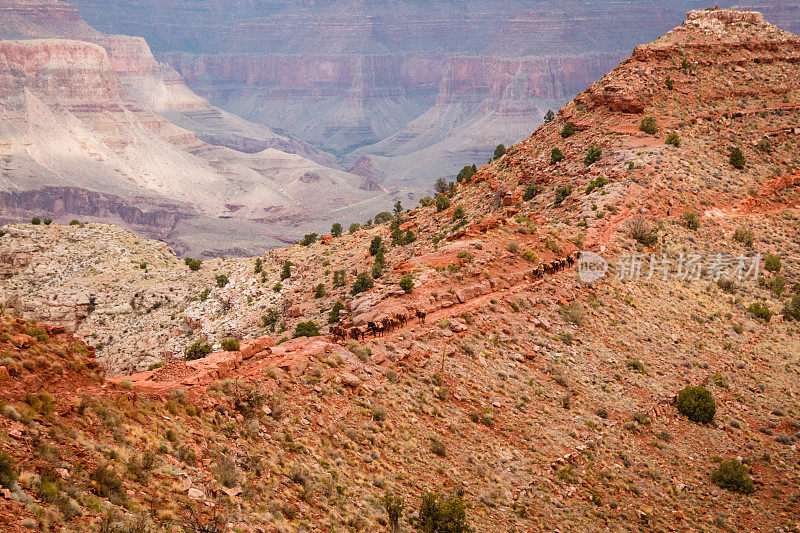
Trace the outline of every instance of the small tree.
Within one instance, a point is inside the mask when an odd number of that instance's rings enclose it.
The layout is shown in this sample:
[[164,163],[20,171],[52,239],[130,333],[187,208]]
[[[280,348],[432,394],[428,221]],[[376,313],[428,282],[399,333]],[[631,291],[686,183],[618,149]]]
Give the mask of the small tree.
[[746,164],[746,158],[742,151],[739,147],[734,147],[731,152],[729,161],[731,165],[735,168],[740,170],[745,168]]
[[15,486],[18,476],[15,460],[5,452],[0,452],[0,486],[9,489]]
[[282,281],[291,277],[291,268],[293,265],[292,261],[286,260],[283,264],[280,276],[280,280]]
[[233,337],[227,337],[222,339],[220,343],[223,350],[228,351],[240,351],[240,341]]
[[302,322],[297,325],[293,334],[293,338],[304,337],[311,337],[320,336],[320,333],[316,324],[312,321],[308,321],[306,322]]
[[346,270],[336,270],[333,274],[333,283],[334,287],[343,287],[346,283]]
[[338,322],[340,317],[340,311],[347,309],[342,302],[337,300],[328,315],[328,323],[331,324]]
[[410,274],[406,274],[402,276],[399,282],[399,286],[407,293],[411,293],[413,290],[414,284],[412,276]]
[[372,240],[370,245],[369,250],[370,255],[375,256],[380,251],[384,249],[384,245],[380,236],[375,236]]
[[193,343],[186,348],[185,352],[185,356],[186,360],[194,360],[202,358],[210,354],[212,350],[211,344],[205,342],[199,339]]
[[711,393],[704,386],[698,386],[694,387],[688,386],[679,392],[677,400],[677,406],[678,410],[692,421],[702,423],[710,423],[713,419],[715,415],[716,409],[715,401]]
[[332,225],[331,229],[331,233],[332,237],[337,238],[341,236],[343,231],[342,225],[337,222]]
[[318,235],[317,233],[309,233],[311,234],[306,234],[302,240],[301,239],[300,245],[305,246],[309,246],[315,242],[316,242]]
[[34,225],[40,225],[41,223],[41,219],[38,217],[34,217],[33,219],[32,217],[31,224]]
[[674,83],[671,77],[668,75],[665,81],[665,85],[668,90],[673,90],[674,86]]
[[361,227],[359,223],[351,223],[349,227],[349,233],[352,234],[359,230]]
[[391,214],[391,213],[385,211],[377,214],[374,218],[374,224],[376,225],[384,223],[389,221],[393,218]]
[[499,144],[494,151],[494,160],[500,159],[502,156],[506,154],[506,149],[504,145],[503,144]]
[[543,188],[533,180],[532,180],[527,183],[524,193],[523,191],[522,199],[525,201],[529,201],[542,192]]
[[456,220],[464,218],[465,214],[463,207],[459,205],[457,205],[454,210],[452,215],[454,220]]
[[390,528],[390,533],[397,533],[399,530],[399,521],[405,506],[403,499],[399,497],[394,497],[388,489],[381,501],[388,516],[388,520]]
[[446,178],[441,177],[436,180],[434,187],[436,193],[441,194],[445,193],[450,189],[449,184]]
[[571,136],[575,133],[575,129],[574,124],[570,122],[566,122],[562,128],[560,134],[562,138],[567,138]]
[[564,200],[572,194],[573,190],[573,186],[570,184],[565,185],[563,184],[557,186],[555,193],[555,198],[554,202],[556,206],[560,205]]
[[588,166],[592,165],[600,159],[602,155],[602,147],[597,146],[593,146],[588,150],[584,160],[584,165]]
[[257,274],[261,273],[263,270],[263,261],[259,256],[255,261],[254,269],[254,273]]
[[351,294],[354,295],[364,292],[368,291],[374,287],[374,283],[373,279],[369,274],[365,273],[359,273],[351,289]]
[[426,533],[469,533],[474,530],[467,524],[466,515],[466,506],[460,493],[450,497],[427,492],[423,493],[419,512],[414,526],[419,530]]
[[215,276],[217,287],[221,288],[228,284],[229,280],[228,276],[224,274],[220,274]]
[[773,314],[771,310],[767,305],[760,302],[755,302],[747,308],[747,311],[757,318],[766,322],[770,321]]
[[555,119],[555,115],[553,111],[552,110],[548,110],[546,114],[544,116],[544,122],[547,123],[551,122]]
[[696,211],[687,211],[682,214],[681,219],[682,224],[687,228],[691,230],[697,230],[700,225],[700,217]]
[[647,116],[642,118],[639,126],[639,130],[647,134],[653,135],[658,132],[658,127],[655,119],[651,116]]
[[202,265],[202,261],[200,260],[188,257],[184,259],[185,264],[189,267],[190,270],[195,271],[199,270],[200,269]]
[[319,284],[315,286],[314,293],[314,297],[317,298],[321,298],[325,296],[326,292],[325,287],[323,283],[319,283]]
[[551,150],[550,164],[553,165],[559,162],[564,159],[564,155],[560,149],[560,148],[556,147]]
[[443,195],[439,195],[436,199],[435,203],[437,212],[442,212],[450,207],[450,200],[447,196]]
[[432,197],[430,196],[427,196],[420,198],[419,202],[422,207],[427,207],[431,205],[433,205],[434,201]]

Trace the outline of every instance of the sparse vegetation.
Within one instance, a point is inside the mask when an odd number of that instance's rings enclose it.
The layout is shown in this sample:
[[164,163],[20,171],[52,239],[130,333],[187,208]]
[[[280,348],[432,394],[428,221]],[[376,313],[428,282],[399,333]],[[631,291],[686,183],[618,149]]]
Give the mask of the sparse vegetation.
[[565,199],[571,195],[573,191],[573,184],[561,184],[556,187],[554,202],[555,206],[561,205]]
[[239,339],[232,337],[227,337],[222,339],[220,343],[223,350],[228,351],[240,351],[240,343]]
[[671,132],[666,138],[665,142],[667,145],[671,145],[677,148],[681,146],[681,140],[679,136],[676,132]]
[[602,147],[597,146],[593,146],[588,150],[584,159],[584,165],[589,166],[600,160],[602,156]]
[[782,265],[781,257],[780,255],[769,253],[764,258],[764,269],[770,272],[780,272]]
[[208,355],[212,352],[212,348],[211,344],[207,343],[200,339],[198,339],[186,348],[185,353],[185,360],[194,360],[202,358]]
[[564,159],[564,155],[560,149],[560,148],[556,147],[551,150],[550,163],[552,165],[556,164]]
[[399,282],[399,286],[407,293],[411,293],[413,290],[414,284],[412,276],[410,274],[406,274],[402,276]]
[[351,294],[354,295],[367,291],[373,288],[374,284],[373,279],[369,274],[365,273],[359,273],[351,289]]
[[560,133],[561,137],[566,139],[567,138],[573,135],[575,132],[574,124],[570,122],[566,122],[562,128],[562,129]]

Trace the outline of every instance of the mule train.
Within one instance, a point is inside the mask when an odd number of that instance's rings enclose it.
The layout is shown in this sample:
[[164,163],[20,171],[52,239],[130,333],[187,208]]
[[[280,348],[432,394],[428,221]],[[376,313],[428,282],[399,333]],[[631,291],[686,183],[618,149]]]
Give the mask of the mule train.
[[[394,313],[390,316],[385,316],[375,321],[369,321],[364,325],[356,326],[351,322],[341,322],[331,327],[331,332],[334,342],[345,342],[349,339],[364,341],[367,336],[380,337],[392,332],[396,329],[404,327],[414,316],[419,319],[420,323],[424,324],[428,312],[420,308],[412,311],[408,310]],[[562,258],[545,263],[541,263],[530,273],[534,280],[542,279],[546,275],[552,275],[574,265],[581,252],[576,251]]]

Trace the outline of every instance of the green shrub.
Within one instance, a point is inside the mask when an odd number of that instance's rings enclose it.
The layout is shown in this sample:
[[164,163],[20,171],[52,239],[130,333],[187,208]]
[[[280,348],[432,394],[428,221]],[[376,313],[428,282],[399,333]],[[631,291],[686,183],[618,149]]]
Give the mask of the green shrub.
[[394,217],[392,217],[391,213],[385,211],[379,213],[375,215],[374,219],[374,224],[377,225],[390,221]]
[[360,224],[356,223],[351,223],[348,230],[350,234],[352,234],[359,230],[361,228]]
[[437,212],[442,212],[450,207],[450,199],[444,195],[440,195],[436,197],[435,203]]
[[221,346],[223,350],[228,351],[240,351],[240,342],[238,339],[231,337],[227,337],[221,340]]
[[346,306],[340,301],[336,301],[328,315],[328,323],[331,324],[338,322],[340,317],[340,311],[345,310]]
[[431,205],[433,205],[434,201],[432,197],[430,196],[427,196],[420,198],[419,202],[422,207],[427,207]]
[[682,225],[691,230],[697,230],[700,225],[700,218],[699,214],[695,211],[687,211],[682,214],[681,219]]
[[0,452],[0,486],[9,489],[13,487],[16,484],[18,476],[15,460],[5,452]]
[[374,283],[373,279],[369,274],[365,273],[359,273],[351,289],[351,294],[354,295],[364,292],[368,291],[374,287]]
[[464,210],[462,206],[459,205],[454,208],[453,215],[452,214],[453,220],[456,220],[464,218],[465,214]]
[[759,302],[753,302],[746,310],[757,318],[762,320],[766,322],[769,322],[773,313],[767,305]]
[[212,350],[211,344],[205,342],[199,339],[190,345],[185,349],[185,356],[186,360],[194,360],[202,358],[210,354]]
[[554,202],[556,206],[560,205],[564,200],[572,194],[573,190],[573,185],[571,184],[566,185],[562,184],[557,186],[555,193],[555,197]]
[[337,270],[333,272],[333,283],[334,287],[343,287],[346,283],[346,270]]
[[746,164],[746,158],[742,151],[738,146],[732,149],[729,160],[730,164],[735,168],[740,170],[745,168]]
[[756,148],[758,150],[764,152],[771,152],[772,150],[772,144],[770,140],[766,137],[764,137],[757,143]]
[[277,310],[271,307],[266,310],[266,314],[261,316],[261,328],[274,328],[274,326],[277,322],[280,316]]
[[190,270],[195,271],[199,270],[200,269],[202,265],[202,261],[200,260],[188,257],[184,259],[184,261],[185,265],[189,267]]
[[50,225],[52,223],[52,219],[48,218],[44,218],[42,222],[45,224],[43,225]]
[[748,247],[752,247],[754,243],[754,234],[752,230],[742,227],[736,229],[733,238],[736,241]]
[[499,159],[504,155],[506,154],[506,149],[504,145],[503,144],[499,144],[494,151],[494,158],[495,160]]
[[302,322],[297,325],[293,334],[293,338],[304,337],[311,337],[320,336],[320,333],[316,324],[312,321],[308,321],[306,322]]
[[317,233],[309,233],[311,234],[306,234],[300,242],[299,244],[302,246],[309,246],[314,243],[316,242],[318,235]]
[[321,298],[325,296],[326,292],[325,287],[323,283],[319,283],[321,284],[316,285],[314,291],[314,297],[317,298]]
[[525,249],[524,249],[521,255],[527,261],[531,263],[536,263],[538,260],[538,255],[534,250],[527,248]]
[[575,132],[574,124],[570,122],[566,122],[563,127],[560,133],[561,137],[566,139],[567,138],[573,135]]
[[791,300],[787,301],[782,313],[784,317],[787,321],[794,321],[792,320],[800,321],[800,294],[796,294],[798,295],[793,296]]
[[[477,168],[474,164],[471,166],[464,166],[457,176],[456,179],[457,182],[468,182],[477,172]],[[420,200],[421,205],[423,200]],[[430,206],[430,203],[426,204]],[[422,205],[425,206],[425,204]]]
[[673,90],[674,86],[674,82],[670,76],[668,75],[665,81],[665,85],[668,90]]
[[584,159],[584,163],[587,167],[598,161],[602,156],[602,147],[597,146],[593,146],[588,150],[586,155]]
[[337,222],[332,225],[330,232],[331,230],[331,236],[335,238],[336,238],[341,236],[343,232],[343,228],[341,224]]
[[529,201],[542,192],[543,187],[539,185],[533,180],[532,180],[527,183],[525,191],[523,192],[522,199],[525,201]]
[[420,508],[417,516],[412,525],[419,531],[426,533],[469,533],[474,530],[467,524],[466,511],[466,506],[460,493],[450,497],[443,496],[425,491],[422,496]]
[[765,270],[772,272],[777,272],[781,270],[782,263],[780,255],[770,253],[765,256],[764,261],[764,266]]
[[397,533],[399,530],[399,521],[402,515],[402,513],[405,507],[405,503],[401,497],[395,497],[391,492],[387,490],[384,496],[381,500],[382,504],[387,513],[390,530],[390,533]]
[[560,148],[556,147],[551,150],[550,163],[552,165],[556,164],[564,159],[564,155],[560,149]]
[[31,224],[35,225],[39,225],[41,224],[41,220],[39,217],[35,217],[31,219]]
[[412,276],[410,274],[406,274],[402,276],[399,282],[399,286],[407,293],[411,293],[413,290],[414,284]]
[[282,283],[278,282],[276,282],[272,287],[273,292],[280,292],[283,288]]
[[626,229],[629,236],[641,244],[647,246],[651,246],[658,242],[658,236],[656,232],[656,228],[651,225],[647,220],[641,217],[638,217],[627,222]]
[[551,122],[555,119],[555,115],[553,111],[552,110],[548,110],[546,114],[544,116],[544,122],[547,123]]
[[671,132],[666,138],[665,142],[667,145],[671,145],[675,147],[680,147],[681,143],[681,140],[678,134],[674,132]]
[[602,175],[597,177],[588,184],[586,190],[586,194],[590,194],[593,190],[601,188],[608,184],[609,182],[608,178],[604,175]]
[[786,287],[787,282],[787,278],[783,275],[777,274],[774,278],[767,283],[768,288],[772,291],[775,295],[780,297],[783,293]]
[[220,274],[215,276],[217,287],[221,288],[228,284],[229,280],[229,278],[224,274]]
[[111,465],[105,464],[101,464],[96,467],[90,475],[94,491],[99,495],[108,498],[122,495],[123,491],[123,485],[122,480]]
[[74,219],[70,221],[69,225],[71,226],[75,226],[80,224],[80,222],[78,220]]
[[719,486],[730,491],[740,493],[750,493],[754,491],[754,484],[746,466],[736,459],[731,459],[722,462],[719,467],[713,470],[712,475],[712,481]]
[[715,401],[711,393],[704,386],[698,386],[694,387],[688,386],[679,392],[677,402],[677,406],[678,410],[692,421],[702,423],[710,423],[714,418],[716,411]]
[[374,256],[378,254],[384,247],[382,240],[380,236],[375,236],[372,240],[369,247],[369,251],[370,255]]
[[199,299],[202,301],[206,301],[209,295],[210,295],[211,289],[207,288],[200,292]]
[[152,371],[161,368],[165,366],[165,362],[161,361],[159,361],[148,366],[148,371]]
[[639,130],[647,134],[654,135],[659,129],[655,119],[651,116],[647,116],[642,118],[639,126]]
[[280,280],[282,281],[291,277],[291,268],[293,265],[292,261],[286,260],[283,264],[280,276]]
[[263,270],[263,260],[259,257],[255,259],[254,269],[254,273],[257,274],[261,273]]

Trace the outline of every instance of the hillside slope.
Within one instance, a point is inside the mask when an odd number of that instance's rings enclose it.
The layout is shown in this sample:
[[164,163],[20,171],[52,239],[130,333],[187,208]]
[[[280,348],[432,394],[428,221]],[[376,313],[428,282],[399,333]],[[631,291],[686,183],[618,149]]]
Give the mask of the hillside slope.
[[[380,531],[391,529],[383,498],[388,493],[406,502],[398,518],[401,532],[415,529],[426,490],[464,501],[466,520],[475,531],[610,530],[703,530],[792,531],[800,528],[800,464],[797,459],[800,419],[796,382],[800,367],[799,181],[797,177],[800,38],[763,21],[759,13],[708,9],[689,13],[685,24],[645,46],[561,110],[557,118],[426,206],[397,213],[391,220],[251,258],[207,261],[193,272],[161,246],[107,226],[9,225],[0,239],[0,294],[15,294],[4,308],[27,319],[55,320],[79,332],[113,376],[106,380],[74,354],[92,355],[65,333],[6,316],[0,324],[2,399],[14,409],[0,419],[0,449],[13,458],[17,484],[0,493],[0,504],[16,529],[66,524],[77,530],[134,522],[161,530],[198,528],[194,520],[219,518],[232,528],[259,531]],[[702,386],[714,399],[713,416],[688,409],[676,399],[684,388]],[[610,264],[606,276],[587,281],[587,255],[575,257],[591,250]],[[759,272],[735,272],[740,256],[748,267],[760,253]],[[93,293],[94,302],[71,298],[62,308],[60,296]],[[649,271],[656,259],[669,261],[667,271]],[[730,155],[739,146],[745,160]]]

